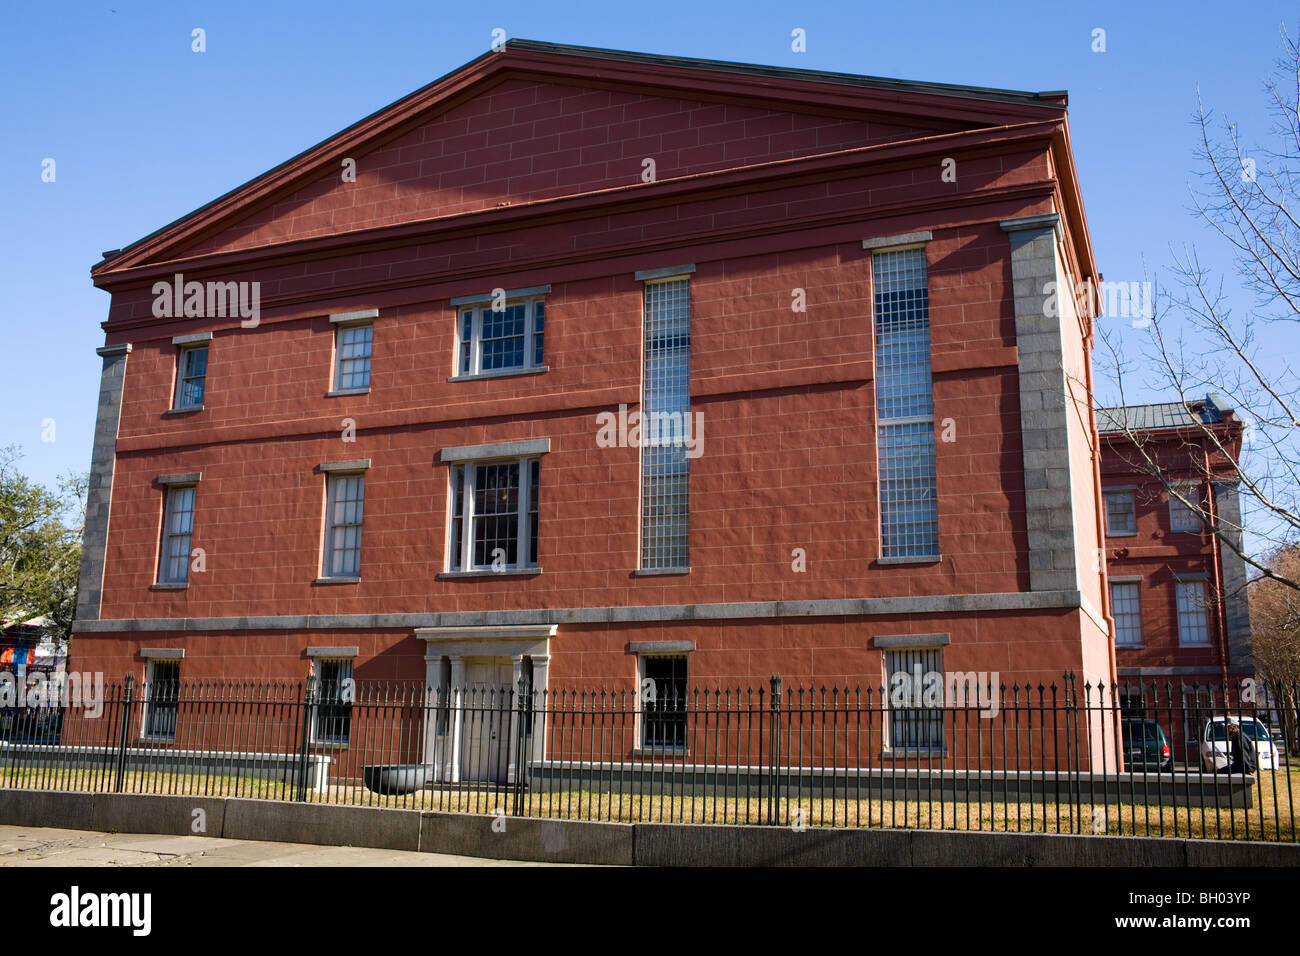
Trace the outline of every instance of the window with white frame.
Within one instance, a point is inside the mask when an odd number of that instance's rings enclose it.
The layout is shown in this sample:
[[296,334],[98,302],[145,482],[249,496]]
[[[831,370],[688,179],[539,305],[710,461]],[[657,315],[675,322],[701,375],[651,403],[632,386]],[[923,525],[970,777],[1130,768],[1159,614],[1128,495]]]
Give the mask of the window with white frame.
[[649,749],[685,749],[687,745],[688,661],[686,654],[640,654],[642,715],[641,713],[641,747]]
[[937,558],[939,554],[935,452],[928,304],[928,284],[925,248],[873,253],[872,262],[876,359],[876,388],[881,544],[882,558]]
[[1176,603],[1180,646],[1201,646],[1210,644],[1208,605],[1205,580],[1176,581]]
[[205,345],[183,346],[178,353],[178,366],[175,395],[173,408],[177,410],[201,408],[204,403],[206,372],[208,360],[209,347]]
[[464,376],[516,370],[521,371],[543,367],[545,324],[545,299],[539,295],[524,298],[460,306],[457,328],[458,360],[457,373]]
[[1200,486],[1194,482],[1182,482],[1171,485],[1176,493],[1169,496],[1169,509],[1171,532],[1201,532],[1202,522],[1196,511],[1192,510],[1176,496],[1181,495],[1183,499],[1194,504],[1200,504]]
[[176,733],[180,694],[179,675],[179,661],[167,659],[155,659],[148,662],[146,673],[146,685],[144,689],[144,719],[143,736],[162,739],[173,739]]
[[498,571],[536,568],[538,564],[538,526],[540,483],[540,458],[523,457],[516,459],[455,463],[450,468],[450,506],[448,567],[450,571]]
[[166,492],[158,574],[158,584],[184,584],[188,581],[195,503],[196,485],[169,485]]
[[1112,581],[1110,586],[1113,619],[1115,623],[1115,646],[1141,647],[1143,643],[1140,601],[1140,583]]
[[341,324],[336,326],[336,360],[334,386],[334,391],[366,390],[370,385],[371,358],[373,339],[373,324],[368,323]]
[[1136,534],[1135,493],[1131,488],[1121,490],[1111,490],[1103,492],[1105,504],[1107,535],[1123,535]]
[[327,474],[327,507],[322,576],[326,578],[356,578],[360,576],[361,541],[364,512],[364,472],[332,472]]
[[924,706],[933,703],[934,686],[937,681],[940,698],[944,692],[941,648],[901,648],[885,651],[885,660],[888,678],[887,687],[889,706],[889,745],[891,749],[934,751],[944,749],[944,713],[942,707]]
[[316,681],[315,704],[313,708],[312,739],[318,743],[347,743],[349,739],[354,696],[353,663],[352,659],[315,659],[313,666]]
[[[662,281],[646,281],[644,288],[644,352],[641,455],[642,474],[641,519],[641,568],[645,570],[684,569],[689,567],[689,461],[686,434],[691,418],[689,397],[690,335],[690,279],[673,278]],[[680,428],[658,427],[663,423],[680,423]],[[655,423],[655,427],[647,429],[647,423]]]

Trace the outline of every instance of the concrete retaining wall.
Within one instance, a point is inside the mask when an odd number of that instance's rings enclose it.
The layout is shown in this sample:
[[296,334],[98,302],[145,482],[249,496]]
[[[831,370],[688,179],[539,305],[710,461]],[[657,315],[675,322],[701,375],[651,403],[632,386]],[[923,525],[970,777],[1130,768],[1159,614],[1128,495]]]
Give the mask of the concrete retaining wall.
[[[781,774],[780,785],[783,797],[825,799],[889,799],[950,800],[958,802],[1034,802],[1150,805],[1253,809],[1254,776],[1243,774],[1081,772],[1072,776],[1051,771],[995,771],[881,767],[857,770],[838,768],[791,769]],[[584,790],[641,794],[706,793],[720,797],[746,797],[765,792],[767,769],[756,767],[684,766],[628,763],[598,764],[561,761],[540,761],[529,764],[528,787],[536,792]]]
[[135,833],[195,834],[236,839],[385,848],[526,861],[645,866],[1133,866],[1152,867],[1247,866],[1300,866],[1300,845],[1241,841],[918,830],[809,828],[801,832],[773,827],[641,823],[633,824],[595,823],[246,799],[187,796],[0,790],[0,824]]

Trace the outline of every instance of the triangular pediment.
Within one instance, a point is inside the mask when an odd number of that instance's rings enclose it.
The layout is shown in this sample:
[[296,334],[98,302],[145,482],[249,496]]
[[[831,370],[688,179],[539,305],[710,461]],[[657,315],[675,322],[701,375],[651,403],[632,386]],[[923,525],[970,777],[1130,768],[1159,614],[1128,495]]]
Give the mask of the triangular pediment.
[[889,81],[853,85],[809,77],[692,66],[705,61],[669,61],[652,68],[640,54],[620,59],[527,43],[478,59],[134,245],[94,269],[95,275],[157,263],[266,247],[640,184],[652,173],[656,182],[1043,117],[1043,105],[1015,100],[1032,94],[968,95]]

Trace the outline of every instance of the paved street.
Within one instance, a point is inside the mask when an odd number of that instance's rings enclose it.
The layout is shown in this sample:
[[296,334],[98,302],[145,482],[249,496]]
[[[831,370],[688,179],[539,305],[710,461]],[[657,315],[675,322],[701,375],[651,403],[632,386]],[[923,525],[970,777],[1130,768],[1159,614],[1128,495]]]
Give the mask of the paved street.
[[493,860],[439,854],[352,847],[334,847],[189,836],[141,834],[115,834],[86,831],[0,825],[0,866],[112,867],[169,866],[357,866],[404,867],[544,866],[548,864]]

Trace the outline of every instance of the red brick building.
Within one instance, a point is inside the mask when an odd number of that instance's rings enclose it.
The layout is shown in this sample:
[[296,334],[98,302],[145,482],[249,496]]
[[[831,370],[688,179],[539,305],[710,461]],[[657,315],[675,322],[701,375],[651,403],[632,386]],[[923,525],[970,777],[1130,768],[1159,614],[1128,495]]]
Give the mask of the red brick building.
[[[1203,400],[1099,409],[1103,489],[1107,519],[1106,547],[1115,635],[1117,674],[1122,684],[1157,688],[1162,701],[1171,687],[1175,703],[1202,704],[1223,700],[1222,685],[1237,689],[1243,679],[1253,677],[1246,565],[1240,555],[1208,530],[1205,519],[1212,519],[1238,548],[1242,543],[1242,519],[1238,488],[1243,425],[1219,395],[1212,393]],[[1186,738],[1187,727],[1173,727],[1175,735]]]
[[[1098,281],[1071,150],[1065,93],[1019,93],[511,41],[99,263],[91,275],[111,295],[73,668],[141,678],[397,678],[469,686],[504,685],[530,673],[534,687],[631,686],[646,676],[698,686],[817,683],[879,686],[907,666],[998,675],[1003,682],[1109,681],[1115,671],[1109,629],[1091,376],[1092,319],[1048,292]],[[655,445],[630,435],[638,411],[664,433]]]

